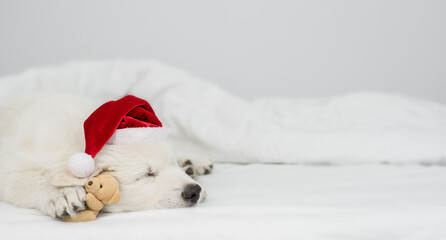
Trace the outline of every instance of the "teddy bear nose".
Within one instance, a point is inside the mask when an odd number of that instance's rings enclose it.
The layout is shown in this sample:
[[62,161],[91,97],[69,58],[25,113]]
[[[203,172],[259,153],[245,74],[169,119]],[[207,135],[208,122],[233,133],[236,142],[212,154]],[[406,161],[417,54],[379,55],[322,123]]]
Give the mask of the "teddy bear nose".
[[94,183],[91,181],[89,181],[88,184],[90,186]]

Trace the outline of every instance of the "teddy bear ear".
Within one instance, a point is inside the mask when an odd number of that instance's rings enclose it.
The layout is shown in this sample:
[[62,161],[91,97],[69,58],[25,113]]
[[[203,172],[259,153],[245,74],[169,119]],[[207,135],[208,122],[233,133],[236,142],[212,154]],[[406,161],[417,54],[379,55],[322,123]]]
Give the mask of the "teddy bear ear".
[[120,192],[116,191],[112,197],[111,197],[107,203],[108,204],[113,204],[117,203],[120,199]]

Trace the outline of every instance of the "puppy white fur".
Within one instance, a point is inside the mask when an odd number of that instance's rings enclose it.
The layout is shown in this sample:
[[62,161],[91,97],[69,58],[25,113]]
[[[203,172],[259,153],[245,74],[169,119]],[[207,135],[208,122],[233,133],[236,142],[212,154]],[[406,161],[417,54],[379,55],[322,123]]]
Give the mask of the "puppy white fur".
[[[86,179],[77,179],[67,172],[67,160],[74,152],[84,152],[83,121],[98,107],[106,101],[75,95],[42,93],[24,96],[0,109],[0,200],[8,202],[21,207],[40,209],[43,213],[55,217],[60,217],[67,213],[74,216],[75,212],[84,208],[85,192],[82,186]],[[104,171],[116,177],[120,183],[121,199],[117,204],[107,206],[104,211],[115,212],[148,209],[187,207],[201,201],[204,197],[204,190],[196,194],[200,194],[198,201],[191,201],[185,198],[183,193],[186,188],[197,184],[195,180],[188,176],[184,171],[188,164],[182,164],[183,169],[178,166],[177,161],[185,162],[185,157],[173,155],[166,141],[157,141],[134,144],[118,145],[106,145],[95,158],[96,168],[95,175]],[[193,172],[203,174],[205,170],[209,172],[212,166],[210,161],[200,158],[199,162],[193,164],[197,167]]]

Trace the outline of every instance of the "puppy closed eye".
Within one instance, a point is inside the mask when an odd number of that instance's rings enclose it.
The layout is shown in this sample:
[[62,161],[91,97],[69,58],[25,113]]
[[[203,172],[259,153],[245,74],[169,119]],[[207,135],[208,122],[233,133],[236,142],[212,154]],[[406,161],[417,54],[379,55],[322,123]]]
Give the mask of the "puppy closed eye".
[[136,181],[138,181],[145,178],[152,178],[157,176],[157,174],[153,171],[151,169],[147,169],[149,170],[142,176],[136,179]]
[[153,169],[149,167],[147,170],[146,175],[148,177],[153,177],[157,176],[157,175]]
[[147,172],[147,176],[150,177],[154,177],[157,175],[153,172]]

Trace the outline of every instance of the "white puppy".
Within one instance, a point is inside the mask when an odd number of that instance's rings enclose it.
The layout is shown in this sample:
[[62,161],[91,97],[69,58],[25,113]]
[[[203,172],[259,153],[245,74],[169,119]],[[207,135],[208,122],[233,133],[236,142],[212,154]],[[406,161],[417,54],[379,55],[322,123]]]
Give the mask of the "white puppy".
[[[0,200],[22,207],[40,209],[43,213],[55,217],[60,217],[66,214],[74,216],[76,211],[84,209],[85,193],[83,186],[85,179],[74,178],[67,170],[67,162],[72,153],[84,151],[85,143],[83,131],[83,121],[98,107],[106,101],[81,96],[61,94],[45,94],[41,93],[22,97],[18,100],[4,106],[0,110]],[[184,156],[174,156],[165,140],[145,143],[118,145],[106,145],[95,158],[97,168],[95,175],[106,172],[116,177],[120,183],[121,199],[117,204],[108,206],[103,210],[108,212],[129,211],[148,209],[190,207],[203,200],[205,193],[193,178],[198,174],[205,174],[211,171],[212,165],[210,161],[201,159],[197,162]],[[176,164],[179,160],[181,167]]]

